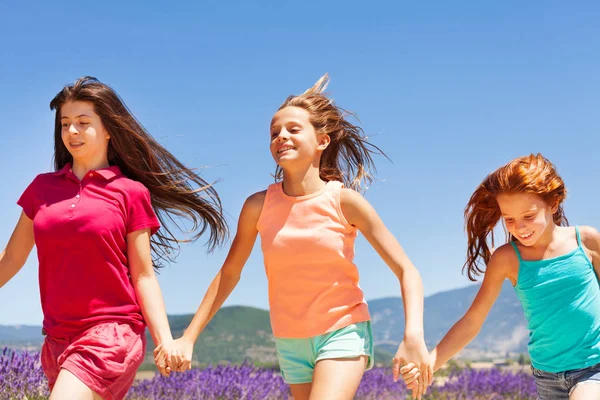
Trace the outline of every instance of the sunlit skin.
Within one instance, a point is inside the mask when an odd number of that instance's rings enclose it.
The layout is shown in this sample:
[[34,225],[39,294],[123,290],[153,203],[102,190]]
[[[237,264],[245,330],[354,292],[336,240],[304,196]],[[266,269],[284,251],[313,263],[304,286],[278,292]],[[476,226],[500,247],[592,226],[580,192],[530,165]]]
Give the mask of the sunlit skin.
[[[406,325],[403,340],[397,351],[392,370],[394,380],[398,379],[400,372],[400,364],[415,361],[423,375],[413,397],[421,397],[431,383],[433,372],[423,334],[423,288],[420,275],[400,245],[369,203],[356,191],[345,188],[341,191],[339,200],[342,213],[349,224],[356,227],[386,263],[399,280],[405,307]],[[327,183],[321,179],[319,170],[322,154],[331,144],[330,136],[316,131],[310,120],[309,112],[299,107],[289,106],[278,111],[274,116],[269,127],[271,156],[283,171],[283,190],[287,196],[304,196],[320,191]],[[221,269],[210,285],[200,305],[182,338],[176,340],[178,346],[184,350],[184,361],[166,359],[174,370],[184,371],[190,368],[194,344],[200,334],[239,282],[243,268],[253,249],[258,233],[257,224],[265,200],[266,190],[252,195],[246,200],[239,217],[237,231],[227,257]],[[336,400],[353,399],[366,366],[367,356],[361,356],[356,358],[328,359],[318,361],[314,369],[312,382],[289,385],[295,400],[331,399]],[[155,359],[163,359],[167,353],[160,345],[155,351]]]
[[[509,233],[514,236],[521,255],[524,260],[544,260],[564,255],[576,249],[578,245],[574,228],[556,225],[553,220],[553,215],[557,212],[558,204],[546,201],[539,195],[527,193],[504,193],[497,196],[496,200],[501,212],[503,221]],[[468,344],[478,333],[501,290],[504,281],[508,279],[515,286],[517,281],[520,263],[511,245],[506,243],[494,252],[486,268],[482,285],[472,304],[464,316],[455,324],[431,353],[435,371]],[[580,226],[582,248],[592,262],[596,275],[600,277],[600,234],[594,227]],[[600,385],[585,383],[577,386],[569,400],[600,398]],[[402,378],[409,389],[416,390],[420,375],[418,370],[412,362],[401,368]]]
[[85,101],[75,101],[71,102],[67,102],[60,108],[61,122],[61,135],[63,143],[73,158],[72,172],[81,180],[87,171],[105,168],[109,166],[108,159],[108,147],[110,136],[102,123],[99,115],[95,112],[93,103]]
[[284,170],[284,192],[291,196],[299,196],[318,191],[324,187],[325,183],[319,176],[319,168],[321,155],[330,143],[329,135],[318,134],[311,123],[309,113],[305,109],[290,106],[280,110],[274,115],[270,127],[270,151],[275,162]]
[[503,220],[508,231],[511,234],[524,246],[532,247],[539,246],[547,247],[552,240],[552,234],[556,226],[553,221],[553,215],[557,209],[556,205],[553,206],[547,203],[539,195],[524,193],[516,193],[512,194],[500,194],[495,198],[501,211]]

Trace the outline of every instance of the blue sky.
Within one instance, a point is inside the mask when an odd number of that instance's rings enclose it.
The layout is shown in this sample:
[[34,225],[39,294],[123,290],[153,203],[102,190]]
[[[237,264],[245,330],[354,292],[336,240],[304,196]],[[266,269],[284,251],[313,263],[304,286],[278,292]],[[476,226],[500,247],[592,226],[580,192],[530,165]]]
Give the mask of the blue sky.
[[[393,160],[377,159],[379,178],[366,195],[422,273],[426,295],[470,284],[461,271],[466,249],[462,212],[471,193],[485,175],[516,156],[540,151],[556,164],[570,191],[565,207],[571,223],[600,227],[598,174],[600,113],[600,5],[595,1],[411,2],[301,1],[257,2],[209,1],[197,2],[113,1],[93,2],[65,1],[58,3],[0,0],[0,170],[4,171],[0,211],[0,243],[7,243],[21,210],[15,202],[36,174],[52,170],[53,116],[47,104],[64,85],[83,75],[92,75],[115,88],[147,130],[189,167],[206,167],[201,175],[216,185],[233,228],[244,198],[272,183],[273,162],[267,149],[270,117],[287,95],[304,91],[326,72],[331,75],[330,93],[340,106],[358,113],[365,131]],[[169,314],[193,312],[225,257],[227,247],[207,256],[201,242],[183,246],[178,261],[159,275]],[[41,324],[36,256],[33,252],[23,270],[0,291],[0,324]],[[364,239],[358,238],[356,260],[367,299],[400,295],[397,280]],[[238,286],[226,304],[240,304],[268,308],[266,282],[258,242]]]

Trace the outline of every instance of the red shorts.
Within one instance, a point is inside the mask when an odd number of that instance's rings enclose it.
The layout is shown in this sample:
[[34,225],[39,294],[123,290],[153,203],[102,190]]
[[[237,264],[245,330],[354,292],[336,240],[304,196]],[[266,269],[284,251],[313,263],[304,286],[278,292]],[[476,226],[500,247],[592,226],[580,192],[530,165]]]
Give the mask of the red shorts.
[[144,359],[146,348],[146,340],[144,332],[135,332],[130,325],[113,322],[97,324],[79,335],[67,338],[55,338],[46,336],[41,355],[41,362],[51,390],[55,383],[61,369],[65,369],[73,374],[92,390],[107,400],[120,400],[124,398],[133,382],[137,370]]

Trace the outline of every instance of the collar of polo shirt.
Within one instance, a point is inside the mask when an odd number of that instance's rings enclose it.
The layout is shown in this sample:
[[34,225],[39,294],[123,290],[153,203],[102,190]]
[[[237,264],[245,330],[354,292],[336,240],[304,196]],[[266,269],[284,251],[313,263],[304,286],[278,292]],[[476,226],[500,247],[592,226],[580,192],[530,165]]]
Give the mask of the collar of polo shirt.
[[[99,176],[105,179],[105,180],[109,180],[117,176],[122,175],[120,169],[117,165],[113,165],[106,168],[95,170],[88,171],[87,175],[91,177],[95,176]],[[57,171],[57,175],[63,175],[72,174],[71,168],[72,168],[71,163],[67,163],[61,170]]]

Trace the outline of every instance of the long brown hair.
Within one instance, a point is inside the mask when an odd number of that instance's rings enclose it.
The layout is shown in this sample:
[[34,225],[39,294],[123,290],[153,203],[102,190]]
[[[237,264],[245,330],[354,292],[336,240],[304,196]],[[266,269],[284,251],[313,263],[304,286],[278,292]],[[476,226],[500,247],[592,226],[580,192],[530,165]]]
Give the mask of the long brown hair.
[[[553,217],[554,224],[561,226],[568,226],[568,221],[564,213],[562,204],[566,197],[567,192],[563,181],[550,161],[539,153],[516,158],[487,176],[474,192],[469,201],[464,213],[468,240],[467,259],[463,267],[463,272],[466,268],[470,280],[475,281],[477,276],[484,272],[484,267],[490,260],[492,251],[488,244],[488,236],[491,240],[491,246],[494,247],[494,235],[493,230],[501,218],[501,212],[495,197],[502,193],[528,193],[538,195],[548,204],[557,206],[557,210]],[[515,240],[507,232],[507,241]]]
[[[223,242],[227,235],[228,227],[222,212],[222,206],[218,194],[214,188],[190,169],[186,167],[152,137],[132,114],[125,104],[112,88],[92,77],[86,76],[63,88],[50,103],[51,110],[56,110],[54,136],[54,166],[57,171],[74,160],[61,139],[61,106],[67,102],[78,101],[87,101],[93,103],[96,112],[110,135],[108,150],[108,160],[110,165],[117,165],[125,176],[141,183],[149,190],[153,207],[161,223],[161,227],[152,240],[153,263],[156,268],[160,267],[160,260],[173,261],[180,242],[197,240],[207,229],[211,232],[207,243],[210,251]],[[192,235],[190,240],[178,240],[174,235],[167,221],[182,231],[177,219],[184,218],[192,222]]]
[[[347,118],[352,116],[356,119],[355,115],[339,107],[327,95],[325,91],[329,82],[328,74],[326,74],[317,81],[315,85],[300,95],[290,95],[277,110],[292,106],[304,109],[309,113],[311,123],[318,135],[325,134],[330,137],[331,142],[321,155],[319,171],[321,179],[325,181],[337,180],[343,182],[345,186],[360,191],[369,186],[373,179],[373,175],[376,171],[375,165],[371,156],[376,153],[387,157],[382,150],[369,142],[361,127],[352,124]],[[283,170],[278,165],[275,174],[276,181],[283,180]]]

